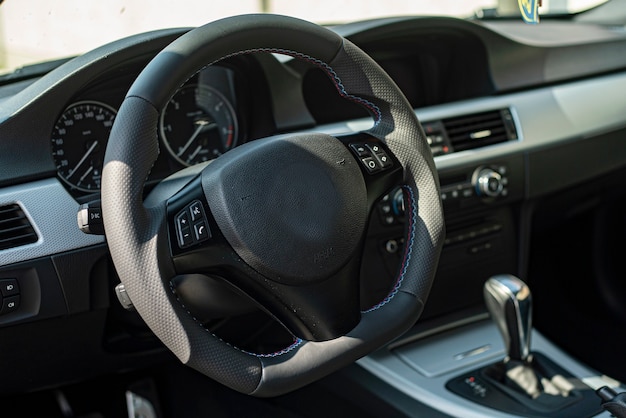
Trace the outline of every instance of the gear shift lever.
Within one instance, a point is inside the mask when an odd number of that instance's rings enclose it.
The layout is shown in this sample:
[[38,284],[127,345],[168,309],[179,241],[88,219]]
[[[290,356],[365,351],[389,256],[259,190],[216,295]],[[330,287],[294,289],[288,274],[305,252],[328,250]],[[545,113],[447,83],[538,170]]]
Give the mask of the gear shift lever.
[[507,352],[507,360],[519,360],[527,363],[530,350],[530,341],[532,322],[531,318],[532,312],[532,300],[529,288],[523,281],[512,275],[500,275],[489,278],[484,286],[484,297],[486,305],[503,338]]
[[[593,416],[601,411],[594,392],[568,371],[540,352],[530,353],[532,297],[528,286],[518,278],[511,275],[496,275],[484,283],[484,296],[486,305],[503,338],[507,353],[506,358],[464,373],[448,382],[445,386],[453,392],[482,405],[518,416],[558,417],[563,416]],[[615,394],[605,391],[600,396],[610,403]]]

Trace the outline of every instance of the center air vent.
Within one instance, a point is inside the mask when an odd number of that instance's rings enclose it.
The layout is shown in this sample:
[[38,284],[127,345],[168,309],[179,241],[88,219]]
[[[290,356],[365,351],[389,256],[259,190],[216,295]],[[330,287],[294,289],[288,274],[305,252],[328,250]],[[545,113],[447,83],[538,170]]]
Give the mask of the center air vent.
[[36,233],[25,214],[19,205],[15,204],[0,206],[0,250],[3,250],[28,244],[36,242],[38,238]]
[[498,110],[468,115],[442,120],[443,124],[451,145],[452,151],[456,152],[495,144],[518,139],[513,118],[509,109]]

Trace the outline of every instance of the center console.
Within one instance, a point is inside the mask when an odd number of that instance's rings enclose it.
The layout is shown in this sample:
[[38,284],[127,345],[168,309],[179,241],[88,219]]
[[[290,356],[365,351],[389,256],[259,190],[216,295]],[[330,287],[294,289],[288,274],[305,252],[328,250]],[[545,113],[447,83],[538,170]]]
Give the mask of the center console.
[[[500,315],[500,327],[490,317],[483,296],[483,286],[487,278],[506,272],[518,272],[524,263],[522,246],[524,239],[518,225],[523,224],[522,205],[525,195],[525,168],[523,155],[498,156],[492,159],[481,156],[479,164],[471,165],[472,155],[464,154],[462,167],[454,154],[437,157],[446,224],[446,237],[433,287],[420,322],[404,337],[381,350],[360,360],[359,365],[384,382],[421,403],[451,416],[460,417],[566,417],[607,416],[594,390],[603,386],[619,387],[619,383],[599,374],[568,355],[527,324],[522,337],[503,339],[500,331],[511,327],[510,315]],[[368,250],[377,252],[385,262],[364,268],[365,275],[387,274],[393,277],[402,245],[403,219],[401,196],[394,191],[380,201],[378,218],[372,220]],[[540,382],[545,379],[563,383],[565,396],[536,396],[538,401],[511,383],[507,373],[514,363],[508,361],[512,358],[540,371],[537,375]],[[366,288],[363,297],[373,293],[379,299],[387,289],[379,289],[377,294]],[[492,317],[499,318],[492,309]]]
[[455,321],[444,321],[440,327],[419,327],[399,341],[359,361],[360,366],[399,391],[428,406],[451,416],[468,417],[509,417],[513,416],[536,417],[576,417],[611,416],[602,409],[600,398],[596,396],[595,390],[604,386],[618,388],[620,383],[598,374],[561,351],[531,327],[532,301],[529,288],[515,276],[502,275],[489,279],[485,284],[485,301],[493,320],[483,313],[460,317]]
[[[395,389],[432,408],[454,417],[488,417],[501,418],[515,416],[547,416],[543,413],[514,410],[507,412],[485,404],[486,399],[499,395],[482,377],[481,371],[501,361],[505,356],[505,350],[496,326],[485,316],[481,315],[455,322],[436,330],[432,329],[424,333],[417,331],[403,339],[360,360],[359,365]],[[533,329],[532,333],[532,351],[551,359],[572,376],[578,388],[596,389],[603,386],[619,386],[618,382],[601,375],[573,359]],[[592,415],[565,414],[559,416],[611,416],[605,412],[601,412],[600,399],[596,398]],[[464,397],[450,390],[449,386],[456,386],[466,393]]]

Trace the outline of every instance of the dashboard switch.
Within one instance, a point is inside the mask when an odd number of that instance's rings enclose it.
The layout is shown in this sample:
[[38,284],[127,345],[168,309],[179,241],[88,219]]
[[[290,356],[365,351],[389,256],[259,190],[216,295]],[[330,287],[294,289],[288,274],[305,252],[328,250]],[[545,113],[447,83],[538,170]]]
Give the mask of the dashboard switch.
[[[489,197],[497,197],[501,195],[504,187],[502,179],[503,179],[502,175],[497,171],[488,167],[479,167],[474,173],[472,177],[472,183],[474,186],[478,196]],[[508,180],[504,181],[508,183]]]
[[20,295],[14,295],[16,296],[5,297],[2,301],[2,307],[0,313],[1,314],[7,314],[11,313],[15,311],[19,308],[20,302]]
[[18,283],[16,279],[2,279],[0,282],[0,291],[2,296],[6,298],[12,296],[20,294]]

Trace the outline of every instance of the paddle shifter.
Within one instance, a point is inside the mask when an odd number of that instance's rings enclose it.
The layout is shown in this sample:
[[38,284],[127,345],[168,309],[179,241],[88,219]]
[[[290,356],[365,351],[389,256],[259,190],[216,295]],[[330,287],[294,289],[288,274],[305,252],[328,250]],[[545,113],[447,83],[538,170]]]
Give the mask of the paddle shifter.
[[507,360],[518,360],[527,363],[530,352],[530,342],[532,323],[532,300],[529,288],[523,281],[512,275],[499,275],[488,279],[484,286],[484,297],[486,305],[504,340],[505,347],[507,351]]

